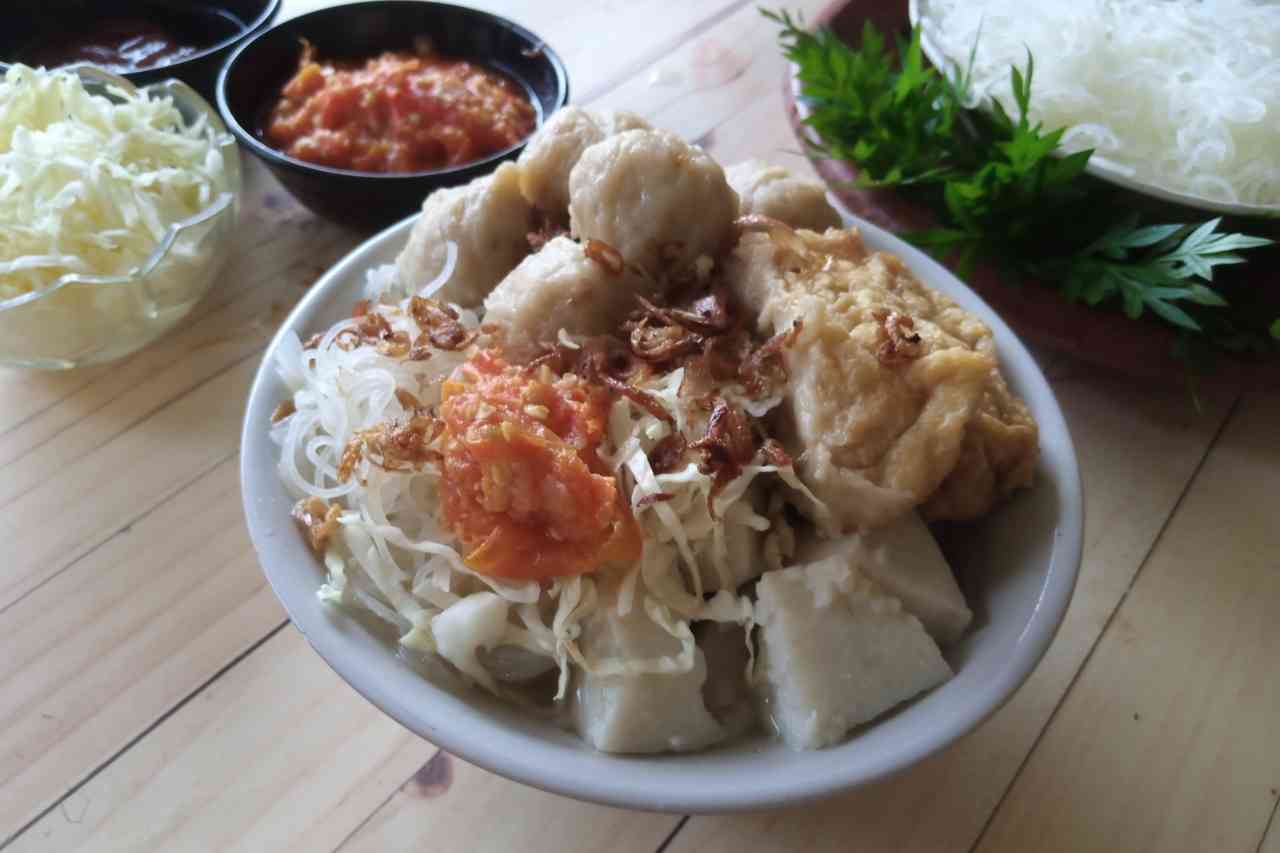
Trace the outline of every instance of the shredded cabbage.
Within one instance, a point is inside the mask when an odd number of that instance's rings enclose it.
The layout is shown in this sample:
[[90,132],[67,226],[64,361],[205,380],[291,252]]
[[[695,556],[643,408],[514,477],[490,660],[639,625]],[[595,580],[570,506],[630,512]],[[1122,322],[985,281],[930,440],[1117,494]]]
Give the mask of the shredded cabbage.
[[207,209],[229,186],[227,168],[220,149],[225,140],[201,119],[188,126],[171,100],[112,88],[110,97],[90,94],[76,74],[12,65],[0,81],[0,301],[47,288],[67,273],[108,276],[126,274],[149,258],[169,226]]
[[[327,329],[309,350],[294,336],[278,348],[276,369],[292,392],[295,411],[271,429],[280,446],[280,476],[297,497],[339,501],[341,536],[335,537],[325,558],[328,578],[317,594],[327,603],[366,610],[395,627],[404,648],[440,655],[473,683],[499,694],[503,688],[478,655],[506,645],[547,659],[559,669],[555,699],[566,698],[573,668],[598,676],[688,672],[696,663],[697,647],[690,625],[699,619],[743,625],[752,662],[753,604],[735,592],[742,579],[733,570],[730,539],[779,533],[782,515],[776,494],[766,514],[757,510],[761,479],[776,476],[775,491],[787,484],[818,518],[825,509],[788,468],[750,464],[713,496],[714,480],[690,460],[677,470],[657,474],[647,455],[676,428],[686,432],[699,417],[696,403],[683,396],[684,369],[652,379],[644,388],[671,416],[665,420],[621,395],[610,405],[600,458],[617,476],[643,532],[641,558],[608,585],[591,576],[564,577],[546,585],[503,582],[469,570],[438,516],[440,475],[436,467],[389,471],[363,458],[345,483],[338,476],[344,449],[357,431],[409,416],[395,392],[404,388],[428,406],[439,402],[439,382],[467,357],[465,352],[434,351],[424,362],[387,357],[370,344],[350,346],[342,336],[353,322],[344,318]],[[592,655],[580,645],[584,624],[604,610],[611,619],[638,612],[680,643],[676,653],[643,659]],[[419,331],[391,266],[368,271],[364,295],[391,326],[416,340]],[[738,404],[766,412],[777,400],[753,401],[737,387]],[[474,329],[480,322],[473,312],[462,312],[463,324]],[[570,349],[581,344],[562,331],[559,342]]]

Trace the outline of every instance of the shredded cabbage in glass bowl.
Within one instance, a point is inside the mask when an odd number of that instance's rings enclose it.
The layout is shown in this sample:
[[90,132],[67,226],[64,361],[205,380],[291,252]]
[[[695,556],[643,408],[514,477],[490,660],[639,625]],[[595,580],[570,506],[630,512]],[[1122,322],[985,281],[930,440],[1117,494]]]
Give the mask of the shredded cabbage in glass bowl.
[[138,89],[124,78],[86,64],[52,71],[0,64],[0,342],[0,364],[48,369],[66,369],[120,358],[144,347],[179,322],[209,290],[226,258],[238,211],[241,176],[238,149],[215,112],[190,86],[172,79]]

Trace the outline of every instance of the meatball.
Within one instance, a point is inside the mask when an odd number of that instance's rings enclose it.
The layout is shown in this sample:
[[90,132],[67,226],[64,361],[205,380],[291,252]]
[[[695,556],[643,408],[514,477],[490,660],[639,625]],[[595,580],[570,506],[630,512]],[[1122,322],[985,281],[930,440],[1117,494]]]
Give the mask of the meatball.
[[612,332],[636,305],[635,294],[651,292],[651,282],[629,271],[614,272],[586,255],[583,247],[563,235],[550,241],[538,252],[525,258],[489,295],[485,302],[485,324],[501,327],[508,356],[515,361],[524,361],[537,355],[541,344],[555,342],[559,328],[577,335],[593,335]]
[[414,292],[434,279],[445,267],[448,242],[453,242],[457,250],[456,266],[448,282],[435,295],[436,299],[469,307],[478,306],[494,287],[530,250],[527,238],[532,210],[519,191],[519,169],[514,164],[504,163],[491,175],[477,179],[464,186],[438,190],[427,197],[406,245],[396,260],[398,280],[407,291]]
[[726,178],[739,197],[741,215],[761,215],[771,217],[794,227],[820,231],[843,226],[841,217],[827,200],[825,188],[816,182],[799,178],[783,167],[770,165],[759,160],[748,160],[729,167],[726,171]]
[[520,187],[525,197],[532,205],[558,219],[566,219],[568,214],[570,172],[586,148],[609,137],[628,130],[650,128],[649,124],[637,115],[625,112],[599,113],[571,106],[559,111],[532,137],[519,160],[521,171]]
[[626,260],[654,274],[690,267],[700,255],[716,255],[731,244],[739,200],[726,181],[723,169],[704,151],[665,131],[630,130],[587,148],[570,175],[570,227],[579,238],[600,240],[618,250]]

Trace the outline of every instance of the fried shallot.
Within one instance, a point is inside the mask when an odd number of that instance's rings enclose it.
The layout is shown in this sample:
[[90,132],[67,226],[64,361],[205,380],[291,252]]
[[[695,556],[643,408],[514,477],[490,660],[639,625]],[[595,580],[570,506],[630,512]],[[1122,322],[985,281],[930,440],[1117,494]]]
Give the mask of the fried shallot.
[[317,555],[323,556],[331,538],[338,528],[338,519],[341,513],[341,507],[336,504],[328,504],[320,498],[314,496],[298,501],[292,512],[292,516],[304,529],[307,534],[310,546]]

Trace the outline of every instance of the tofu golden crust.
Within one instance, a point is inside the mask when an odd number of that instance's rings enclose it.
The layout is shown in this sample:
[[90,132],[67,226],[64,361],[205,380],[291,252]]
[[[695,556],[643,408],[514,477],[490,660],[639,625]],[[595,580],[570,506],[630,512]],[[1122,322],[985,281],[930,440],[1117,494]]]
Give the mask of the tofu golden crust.
[[928,520],[968,521],[981,517],[1016,489],[1031,486],[1038,458],[1038,427],[1024,402],[1013,395],[1002,376],[996,371],[989,380],[977,412],[967,428],[959,459],[956,466],[921,509]]
[[[1021,426],[1027,411],[1000,380],[989,328],[944,295],[924,287],[894,255],[868,252],[855,230],[796,231],[780,223],[756,220],[753,225],[765,233],[746,233],[728,261],[726,275],[734,292],[749,312],[756,312],[761,333],[770,334],[800,323],[802,328],[787,357],[792,378],[776,425],[805,480],[846,528],[871,528],[887,524],[931,497],[960,463],[968,441],[973,470],[978,473],[988,455],[995,459],[985,467],[1003,472],[985,492],[992,495],[1025,483],[1034,467],[1034,454],[1027,458],[1025,430],[1018,432],[1015,448],[1001,426]],[[953,507],[939,499],[939,517],[951,517],[964,507]],[[961,472],[954,488],[969,489]]]

